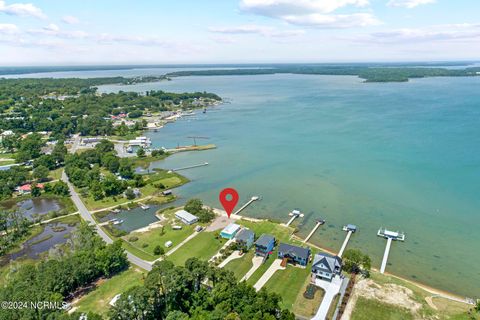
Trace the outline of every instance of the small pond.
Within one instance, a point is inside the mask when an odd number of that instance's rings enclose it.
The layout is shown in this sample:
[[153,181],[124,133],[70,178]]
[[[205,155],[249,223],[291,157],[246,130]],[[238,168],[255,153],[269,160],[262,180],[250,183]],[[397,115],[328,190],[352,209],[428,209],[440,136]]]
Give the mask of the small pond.
[[24,243],[19,251],[0,257],[0,266],[8,264],[11,260],[15,260],[21,257],[36,259],[40,257],[40,255],[57,245],[63,244],[67,242],[69,238],[69,234],[76,229],[76,226],[62,223],[52,223],[44,226],[44,229],[42,233],[28,240]]
[[48,213],[52,211],[58,211],[65,208],[59,201],[55,199],[45,198],[40,197],[38,198],[27,199],[17,203],[15,200],[9,200],[2,203],[2,207],[8,210],[13,209],[18,209],[22,211],[27,219],[33,220],[35,216],[39,215],[43,215]]

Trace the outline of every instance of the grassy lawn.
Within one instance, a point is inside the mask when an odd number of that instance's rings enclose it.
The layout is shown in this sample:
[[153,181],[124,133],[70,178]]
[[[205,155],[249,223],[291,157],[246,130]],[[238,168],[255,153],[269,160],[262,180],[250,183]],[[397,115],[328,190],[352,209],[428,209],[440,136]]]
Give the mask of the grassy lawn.
[[237,280],[239,280],[243,278],[247,272],[251,269],[252,265],[252,259],[254,255],[254,248],[251,248],[249,252],[247,253],[241,258],[230,261],[224,268],[233,272]]
[[240,220],[238,223],[246,227],[247,227],[255,232],[255,238],[258,238],[262,234],[270,234],[274,236],[278,240],[284,242],[293,242],[290,240],[293,230],[292,228],[286,227],[276,223],[268,221],[257,222],[253,222],[244,220]]
[[155,260],[156,258],[155,256],[151,255],[145,251],[144,250],[132,245],[128,242],[127,241],[123,241],[122,243],[122,247],[126,250],[138,257],[144,260],[151,261]]
[[141,270],[137,268],[130,268],[100,283],[95,289],[84,296],[75,304],[80,312],[86,312],[91,311],[103,315],[107,313],[110,306],[109,303],[114,296],[127,290],[137,285],[142,285],[143,281],[143,274]]
[[223,245],[227,241],[224,239],[215,239],[215,233],[211,232],[207,232],[203,231],[193,239],[184,245],[167,258],[167,259],[171,261],[177,265],[183,266],[186,260],[191,257],[196,257],[202,260],[208,261]]
[[325,292],[320,288],[316,291],[313,299],[306,299],[303,295],[307,287],[310,283],[310,277],[307,277],[302,287],[299,292],[295,301],[293,305],[293,312],[297,315],[310,319],[314,315],[315,315],[323,299]]
[[402,320],[413,319],[413,315],[406,309],[402,308],[389,304],[383,303],[379,301],[362,297],[359,297],[353,310],[351,320],[368,320],[372,319],[393,320]]
[[[127,241],[133,237],[137,237],[139,239],[137,241],[131,242],[130,241],[131,245],[136,247],[141,248],[145,251],[154,256],[153,252],[155,247],[159,245],[167,252],[177,245],[186,238],[190,235],[195,232],[194,227],[190,225],[188,226],[183,224],[180,222],[177,224],[182,226],[182,230],[176,230],[172,229],[172,225],[168,224],[163,227],[163,235],[162,232],[162,228],[156,228],[152,230],[145,232],[140,233],[134,232],[122,238]],[[173,245],[169,248],[165,247],[165,242],[172,241]]]
[[299,296],[303,297],[302,295],[305,282],[309,279],[310,272],[309,268],[301,268],[288,265],[285,270],[278,270],[269,280],[265,285],[268,291],[278,293],[282,298],[282,307],[287,308],[293,311],[293,306]]
[[59,169],[51,170],[49,173],[48,178],[52,179],[53,180],[59,180],[61,179],[62,171],[63,173],[63,168],[57,168]]
[[14,164],[15,162],[15,160],[4,160],[0,158],[0,166]]

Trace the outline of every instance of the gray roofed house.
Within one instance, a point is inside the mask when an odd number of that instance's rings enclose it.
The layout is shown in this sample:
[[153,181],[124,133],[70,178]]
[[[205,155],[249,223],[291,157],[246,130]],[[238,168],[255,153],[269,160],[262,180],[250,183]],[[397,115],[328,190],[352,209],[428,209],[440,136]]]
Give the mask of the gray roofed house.
[[259,239],[255,242],[256,250],[256,255],[265,256],[266,256],[272,251],[275,244],[275,239],[272,235],[262,234]]
[[308,262],[310,255],[310,248],[305,248],[284,243],[280,243],[278,250],[278,258],[282,259],[286,258],[289,262],[302,265],[302,266],[306,266]]
[[334,276],[341,273],[342,265],[342,260],[340,257],[331,255],[326,253],[319,253],[314,256],[312,267],[312,272],[316,278],[331,281]]
[[235,235],[235,239],[239,244],[244,245],[248,250],[253,244],[254,240],[254,236],[255,236],[254,232],[248,229],[242,229]]

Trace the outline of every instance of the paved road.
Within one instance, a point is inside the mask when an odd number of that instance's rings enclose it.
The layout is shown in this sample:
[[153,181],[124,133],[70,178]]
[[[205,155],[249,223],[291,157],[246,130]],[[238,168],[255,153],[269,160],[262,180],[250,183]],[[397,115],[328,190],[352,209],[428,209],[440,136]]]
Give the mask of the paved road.
[[[99,227],[93,217],[84,204],[75,190],[73,186],[69,181],[67,176],[65,172],[62,172],[62,180],[67,183],[70,191],[72,201],[78,209],[81,216],[84,220],[95,225],[96,230],[100,237],[107,243],[112,243],[113,241],[105,231]],[[152,270],[152,263],[148,261],[142,259],[134,255],[127,251],[127,257],[130,262],[148,271]]]

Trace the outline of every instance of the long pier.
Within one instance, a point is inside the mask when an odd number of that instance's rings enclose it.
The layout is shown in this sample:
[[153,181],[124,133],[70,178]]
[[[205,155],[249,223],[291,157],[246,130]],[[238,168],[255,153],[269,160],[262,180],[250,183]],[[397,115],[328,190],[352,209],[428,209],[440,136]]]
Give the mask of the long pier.
[[210,164],[207,162],[204,163],[188,166],[183,167],[174,169],[170,170],[172,171],[177,171],[189,169],[199,167],[206,166]]
[[338,257],[341,257],[342,256],[345,249],[353,232],[354,231],[349,230],[340,250],[338,254]]
[[382,237],[387,239],[387,243],[384,254],[380,270],[380,273],[384,274],[386,267],[387,263],[392,241],[394,240],[403,241],[405,240],[405,234],[400,232],[388,231],[390,230],[380,228],[377,233],[378,236]]
[[317,221],[316,225],[314,227],[307,237],[305,238],[303,242],[304,242],[304,243],[308,241],[315,232],[322,224],[320,221]]
[[391,248],[392,238],[387,238],[387,243],[383,258],[381,266],[380,273],[382,273],[382,275],[385,271],[388,259],[390,248]]
[[286,226],[288,227],[288,226],[299,216],[295,215],[287,222]]
[[234,215],[237,215],[252,203],[255,201],[259,200],[261,198],[258,196],[252,196],[250,200],[235,212],[234,211]]

